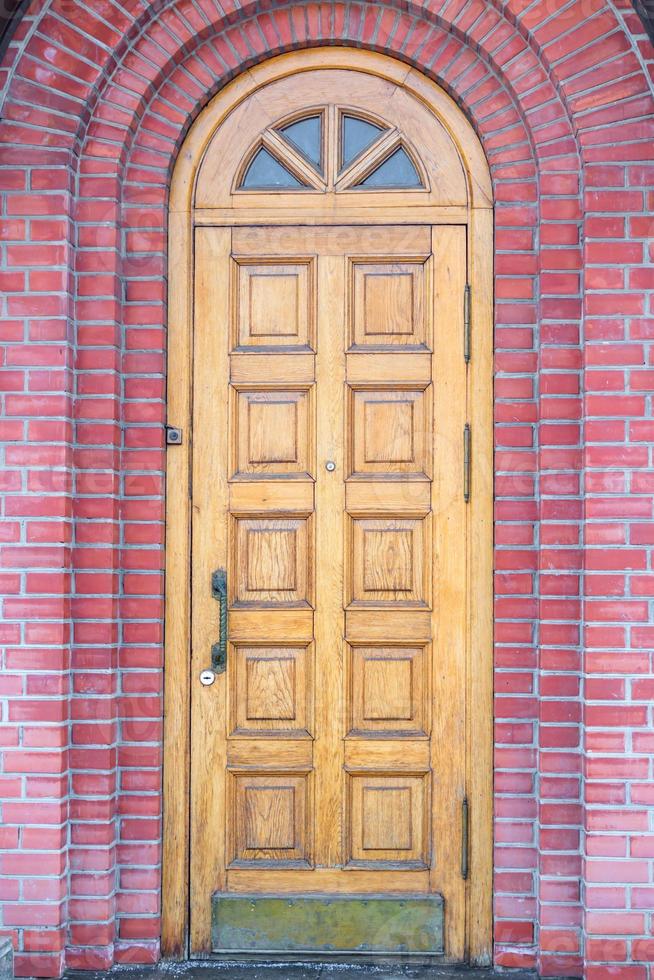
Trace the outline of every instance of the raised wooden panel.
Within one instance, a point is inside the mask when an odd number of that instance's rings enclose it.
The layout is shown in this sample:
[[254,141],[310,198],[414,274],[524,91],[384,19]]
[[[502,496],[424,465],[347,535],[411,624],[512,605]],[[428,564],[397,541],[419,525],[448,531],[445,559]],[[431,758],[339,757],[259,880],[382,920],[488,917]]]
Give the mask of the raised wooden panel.
[[313,421],[311,407],[311,388],[268,388],[259,387],[252,389],[236,388],[233,399],[234,451],[233,472],[236,477],[261,478],[277,475],[309,477],[312,469]]
[[234,519],[233,603],[243,605],[298,605],[311,604],[313,572],[310,539],[311,518],[307,517],[281,517],[238,517]]
[[232,648],[230,686],[233,733],[276,733],[291,732],[300,735],[309,735],[311,674],[311,648],[306,646],[256,645],[235,644]]
[[363,773],[348,773],[348,823],[349,863],[355,865],[403,866],[413,868],[427,867],[429,863],[429,844],[428,821],[429,799],[428,774],[394,775]]
[[231,818],[228,825],[232,866],[273,865],[308,866],[310,862],[309,851],[309,773],[254,773],[230,772]]
[[314,329],[314,267],[312,259],[276,261],[236,259],[234,264],[235,338],[234,345],[240,348],[296,348],[302,350],[313,347]]
[[351,277],[350,343],[356,347],[376,348],[397,347],[424,348],[429,343],[424,303],[427,261],[424,257],[410,261],[372,261],[352,260],[350,271]]
[[349,649],[349,713],[350,735],[364,734],[422,736],[428,733],[427,711],[428,697],[428,656],[424,646],[356,645]]
[[431,470],[429,449],[431,429],[428,390],[391,385],[382,387],[352,387],[350,394],[350,409],[349,430],[351,434],[350,455],[350,475],[356,478],[384,475],[404,479],[428,479]]
[[375,518],[349,517],[349,603],[371,605],[393,603],[404,606],[429,606],[430,552],[428,518]]

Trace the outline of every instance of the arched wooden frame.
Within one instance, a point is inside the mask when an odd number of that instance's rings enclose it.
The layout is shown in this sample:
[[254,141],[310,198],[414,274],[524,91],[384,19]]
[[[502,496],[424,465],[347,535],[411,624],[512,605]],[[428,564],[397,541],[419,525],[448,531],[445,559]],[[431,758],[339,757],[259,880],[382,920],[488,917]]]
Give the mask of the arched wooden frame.
[[[354,49],[330,47],[280,55],[242,73],[212,100],[195,121],[179,153],[171,187],[169,221],[168,422],[183,429],[183,444],[169,448],[167,460],[165,634],[162,951],[165,956],[183,958],[188,954],[189,892],[188,888],[191,724],[190,701],[190,552],[192,435],[191,431],[193,231],[196,226],[275,223],[357,223],[377,220],[466,226],[467,231],[473,353],[468,370],[467,409],[474,440],[466,536],[469,574],[467,629],[467,785],[470,802],[470,852],[466,902],[466,949],[457,953],[479,964],[492,961],[492,769],[493,677],[492,671],[493,467],[492,410],[493,213],[490,174],[483,150],[467,118],[445,92],[421,73],[388,56]],[[260,102],[270,93],[269,125],[294,114],[287,97],[298,74],[341,69],[361,73],[362,91],[349,93],[348,104],[366,113],[366,100],[383,85],[411,100],[419,124],[431,119],[417,148],[430,150],[421,157],[427,166],[436,146],[450,146],[446,158],[454,161],[459,178],[452,182],[441,159],[438,179],[424,190],[333,193],[333,188],[295,193],[291,191],[234,193],[234,174],[257,138],[256,123],[233,128],[245,100],[255,94]],[[315,105],[308,73],[297,90],[307,109]],[[274,85],[284,98],[275,115]],[[224,142],[231,129],[232,142]]]

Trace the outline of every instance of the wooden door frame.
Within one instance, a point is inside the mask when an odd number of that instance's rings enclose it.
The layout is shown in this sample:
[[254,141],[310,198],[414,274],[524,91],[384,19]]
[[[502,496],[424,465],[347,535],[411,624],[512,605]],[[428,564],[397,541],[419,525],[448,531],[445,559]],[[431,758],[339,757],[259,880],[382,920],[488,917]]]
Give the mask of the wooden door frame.
[[191,461],[193,269],[193,194],[199,165],[221,121],[239,103],[262,86],[285,76],[318,68],[346,68],[367,72],[402,86],[427,105],[447,128],[463,162],[469,185],[469,207],[433,207],[434,224],[465,224],[468,229],[468,265],[471,288],[472,356],[469,367],[468,415],[473,435],[470,502],[467,511],[468,585],[466,786],[470,805],[470,850],[466,910],[467,949],[471,962],[487,964],[492,960],[493,680],[493,219],[490,173],[481,145],[465,115],[441,88],[416,70],[388,56],[356,49],[331,47],[314,49],[277,56],[243,72],[217,95],[198,116],[179,153],[172,180],[169,211],[168,379],[167,420],[183,430],[183,443],[167,448],[166,517],[162,910],[162,955],[174,958],[186,958],[189,926],[190,715],[191,557]]

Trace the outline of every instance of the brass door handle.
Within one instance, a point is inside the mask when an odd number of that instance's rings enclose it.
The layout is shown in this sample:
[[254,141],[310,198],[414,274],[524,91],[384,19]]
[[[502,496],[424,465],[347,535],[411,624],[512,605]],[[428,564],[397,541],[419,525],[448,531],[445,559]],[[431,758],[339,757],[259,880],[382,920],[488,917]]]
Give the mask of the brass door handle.
[[227,650],[228,614],[227,605],[227,578],[225,569],[217,569],[212,576],[212,596],[219,601],[219,640],[211,646],[211,668],[216,674],[224,672],[226,668]]

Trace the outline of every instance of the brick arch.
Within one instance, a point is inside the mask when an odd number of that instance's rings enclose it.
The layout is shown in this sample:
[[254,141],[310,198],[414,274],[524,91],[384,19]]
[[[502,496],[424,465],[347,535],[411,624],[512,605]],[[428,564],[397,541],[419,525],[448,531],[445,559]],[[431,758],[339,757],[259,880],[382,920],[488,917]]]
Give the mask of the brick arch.
[[[491,50],[490,37],[503,46],[520,38],[536,52],[541,51],[534,28],[538,27],[542,11],[523,16],[506,0],[491,0],[487,4],[440,0],[425,3],[391,0],[373,8],[363,3],[286,4],[282,7],[253,0],[238,5],[231,0],[218,8],[209,3],[180,3],[176,0],[160,0],[146,7],[133,2],[124,4],[124,14],[109,25],[88,11],[83,19],[81,7],[72,7],[68,33],[62,25],[68,12],[55,0],[49,0],[32,20],[25,18],[21,39],[14,42],[16,61],[8,66],[7,94],[11,92],[20,73],[24,56],[38,56],[39,46],[35,31],[45,34],[55,26],[63,52],[80,53],[96,67],[86,73],[86,105],[76,137],[82,135],[119,67],[137,63],[140,48],[148,47],[151,60],[142,77],[152,85],[152,67],[160,67],[163,77],[170,77],[170,65],[180,61],[174,49],[176,43],[187,51],[197,49],[199,43],[221,34],[237,41],[219,76],[223,78],[264,56],[283,51],[289,46],[282,40],[284,29],[294,35],[290,46],[340,42],[341,38],[383,51],[392,46],[397,56],[410,61],[419,50],[421,67],[428,69],[440,43],[439,32],[445,31],[474,48],[477,54],[487,60]],[[557,29],[548,33],[555,37],[577,20],[564,11]],[[272,24],[280,18],[287,20],[279,36]],[[255,23],[264,27],[260,35],[247,28]],[[532,68],[541,62],[549,68],[548,60],[535,58]],[[539,78],[547,81],[541,66]],[[377,18],[380,7],[384,10],[383,18]],[[88,44],[90,34],[98,43]],[[594,8],[589,0],[587,13]],[[298,8],[307,8],[307,17]],[[171,57],[166,66],[165,54]]]
[[[502,5],[495,0],[481,19],[444,16],[426,7],[393,0],[373,7],[359,2],[312,4],[290,4],[262,13],[248,14],[255,4],[243,5],[237,22],[230,18],[217,18],[192,37],[192,47],[183,31],[179,31],[172,50],[162,51],[159,63],[145,66],[141,47],[151,50],[151,22],[135,37],[126,56],[93,92],[96,104],[112,101],[109,93],[117,76],[142,70],[142,78],[133,77],[135,103],[131,118],[138,120],[138,130],[146,129],[150,108],[162,86],[169,85],[183,91],[196,84],[195,95],[187,110],[181,110],[188,126],[209,98],[234,75],[266,57],[296,48],[328,44],[352,44],[391,54],[435,78],[467,111],[472,124],[481,134],[495,131],[478,114],[470,111],[472,105],[483,100],[480,67],[484,62],[495,75],[495,89],[506,89],[517,114],[521,117],[538,153],[541,143],[551,138],[547,130],[539,134],[534,130],[556,120],[568,120],[567,134],[572,136],[572,127],[564,100],[514,26],[493,7]],[[514,89],[514,80],[528,75],[542,91],[524,105],[519,89]],[[127,143],[136,141],[139,131],[125,124]],[[160,19],[173,17],[179,5],[170,2]],[[79,139],[83,145],[90,127],[80,127]],[[539,117],[536,108],[548,104],[548,112]],[[514,62],[507,70],[504,61]],[[464,29],[468,21],[474,29]]]
[[[606,236],[620,239],[620,229],[606,224],[607,196],[629,172],[623,161],[640,163],[631,210],[637,214],[652,154],[642,120],[652,103],[649,85],[616,9],[627,4],[526,5],[518,0],[435,0],[419,3],[264,3],[215,7],[204,2],[121,7],[112,26],[79,3],[65,9],[49,3],[10,48],[5,128],[0,158],[25,179],[8,187],[9,214],[50,214],[58,228],[39,228],[56,266],[75,257],[75,285],[44,280],[33,295],[8,301],[9,365],[31,365],[40,413],[56,417],[61,431],[29,421],[37,447],[8,458],[28,467],[53,466],[75,479],[63,488],[42,478],[53,512],[69,514],[74,487],[75,547],[15,559],[19,568],[47,568],[61,575],[65,595],[36,573],[27,581],[27,598],[4,607],[9,626],[29,616],[22,639],[32,647],[32,661],[13,652],[8,664],[28,671],[35,661],[58,673],[65,690],[71,656],[74,697],[63,701],[61,727],[71,735],[71,751],[49,747],[44,771],[70,772],[73,795],[55,787],[56,807],[72,819],[70,845],[52,842],[53,859],[44,935],[37,936],[28,917],[21,922],[20,973],[50,975],[59,970],[65,942],[70,966],[154,959],[158,953],[160,701],[162,422],[164,418],[166,195],[170,170],[190,122],[216,89],[245,66],[281,51],[336,40],[398,56],[437,80],[463,107],[482,138],[493,172],[497,202],[496,356],[497,632],[496,960],[502,966],[537,964],[544,973],[571,975],[580,970],[579,831],[582,824],[579,741],[581,468],[605,457],[602,432],[584,455],[581,438],[580,152],[586,175],[587,237],[599,239],[589,256],[593,278],[587,307],[591,368],[602,365],[604,339],[617,339],[618,318],[627,309],[640,319],[641,340],[648,338],[645,305],[620,294],[606,316]],[[35,821],[40,789],[35,782],[15,820]],[[22,348],[12,321],[31,317],[31,351]],[[618,613],[597,609],[597,664],[607,641],[598,631]],[[641,240],[647,235],[643,218],[628,218]],[[44,648],[56,643],[63,648],[59,659],[47,659]],[[26,402],[11,404],[11,415],[35,410]],[[73,352],[77,363],[74,391],[69,368]],[[74,394],[76,437],[69,435]],[[611,106],[616,90],[628,106]],[[597,513],[606,505],[598,488]]]
[[[540,121],[538,107],[525,112],[515,93],[507,91],[507,83],[459,37],[427,24],[420,36],[420,47],[434,52],[432,68],[427,72],[449,91],[474,122],[494,167],[495,191],[498,202],[498,243],[506,236],[506,256],[498,258],[498,263],[518,262],[534,286],[537,269],[535,230],[540,223],[538,184],[544,184],[544,198],[559,195],[567,176],[570,193],[576,193],[579,164],[570,126],[556,92],[543,75],[541,97],[547,105]],[[138,129],[128,131],[127,153],[122,134],[115,139],[121,176],[125,181],[122,214],[128,247],[123,256],[126,289],[131,281],[141,283],[157,242],[163,243],[165,215],[156,209],[165,206],[170,170],[187,126],[218,87],[238,72],[234,62],[223,75],[205,79],[206,91],[200,99],[200,87],[166,135],[151,106],[163,107],[164,92],[188,91],[189,66],[215,61],[216,40],[205,40],[179,64],[172,57],[161,71],[161,85],[148,84],[149,106],[141,98]],[[520,509],[521,519],[538,521],[544,501],[534,482],[528,492],[534,507],[532,515],[523,500],[514,505],[511,498],[524,495],[529,478],[525,473],[539,471],[538,445],[528,431],[537,418],[538,409],[511,405],[511,399],[500,398],[498,402],[498,469],[503,472],[498,478],[499,497],[498,520],[507,519],[509,511]],[[533,295],[533,305],[521,291],[528,280],[513,282],[498,267],[498,372],[532,376],[533,396],[537,393],[538,341],[532,333],[537,321],[536,300],[548,297]],[[515,594],[512,582],[530,575],[531,556],[508,554],[498,557],[500,584],[497,598],[499,671],[507,670],[512,657],[519,657],[522,646],[530,646],[532,632],[540,617],[536,589],[528,599]],[[538,918],[537,895],[531,884],[526,895],[497,894],[498,963],[533,965],[537,939],[528,920]],[[410,46],[400,30],[401,16],[397,16],[396,32],[382,45],[364,36],[365,20],[346,38],[341,25],[350,24],[346,6],[329,6],[330,26],[341,42],[357,44],[397,55],[422,70],[419,45]],[[104,167],[106,131],[90,126],[80,159],[80,170]],[[227,33],[234,48],[246,52],[238,39],[258,37],[262,48],[252,51],[248,65],[268,55],[258,17],[230,27]],[[519,777],[510,775],[516,750],[506,750],[498,744],[499,768],[504,768],[504,786],[517,785]],[[509,792],[498,797],[500,816],[509,824],[515,820],[525,801],[513,808]],[[294,41],[273,48],[274,52],[324,41],[323,35],[301,37],[297,27]],[[508,868],[523,863],[526,850],[516,857],[500,843],[498,850],[499,860]],[[503,636],[501,619],[523,618],[523,637],[517,640],[509,623]],[[497,717],[523,714],[525,705],[508,701]],[[535,56],[521,43],[524,60],[522,71],[535,73]],[[163,245],[150,283],[155,289],[163,270]],[[565,939],[564,952],[578,951],[578,936]],[[538,840],[540,816],[536,811],[531,819],[534,841]],[[522,242],[513,241],[522,222],[534,230],[522,235]],[[537,744],[538,709],[534,706],[532,743]],[[535,851],[530,856],[532,872],[538,876],[540,860]],[[579,966],[574,957],[563,957],[567,973]],[[526,948],[515,950],[514,935],[527,939]],[[571,462],[554,461],[549,467],[571,469]],[[530,113],[542,131],[526,126]],[[97,183],[88,179],[89,195],[95,197]],[[275,18],[269,13],[265,22],[269,33]],[[474,102],[488,106],[488,120]],[[120,322],[130,324],[130,305]],[[157,329],[161,317],[153,309],[152,313]],[[128,333],[138,337],[140,328],[128,328]],[[558,313],[552,308],[548,318],[556,321]],[[559,873],[550,860],[549,875]],[[286,24],[276,27],[281,40]],[[547,179],[555,181],[548,196]],[[447,66],[459,64],[460,74],[452,67],[448,73]],[[151,214],[156,213],[159,223],[152,224]],[[466,83],[472,94],[466,100]],[[550,301],[559,301],[555,291]],[[146,184],[146,167],[151,175]],[[137,304],[141,319],[144,310]],[[539,674],[534,662],[534,678]],[[289,17],[288,10],[278,16]]]

